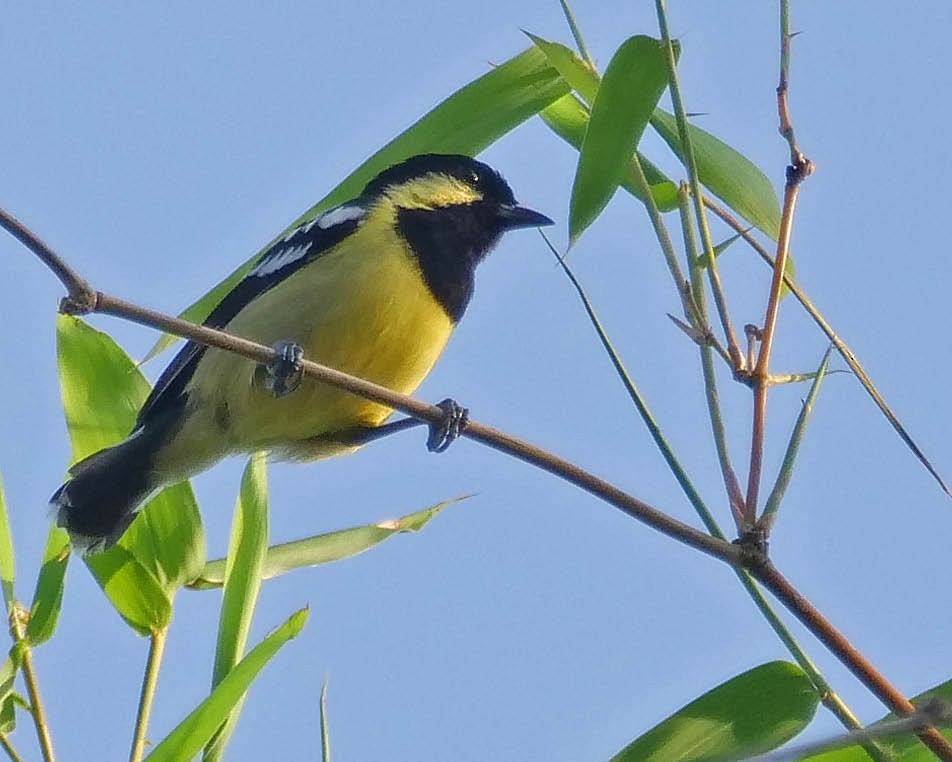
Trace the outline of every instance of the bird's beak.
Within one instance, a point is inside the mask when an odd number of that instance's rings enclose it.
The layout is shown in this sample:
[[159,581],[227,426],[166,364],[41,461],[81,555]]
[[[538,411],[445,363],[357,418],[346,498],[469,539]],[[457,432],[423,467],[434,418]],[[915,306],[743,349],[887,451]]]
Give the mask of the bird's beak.
[[554,224],[553,220],[540,213],[525,207],[516,205],[504,205],[499,208],[497,218],[503,230],[509,230],[521,228],[546,226]]

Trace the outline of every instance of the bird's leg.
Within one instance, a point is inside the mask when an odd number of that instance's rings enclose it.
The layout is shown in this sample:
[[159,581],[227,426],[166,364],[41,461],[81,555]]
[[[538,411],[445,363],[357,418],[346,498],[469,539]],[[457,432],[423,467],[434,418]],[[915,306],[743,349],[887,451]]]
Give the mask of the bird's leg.
[[277,397],[282,397],[294,391],[298,386],[303,376],[301,361],[304,355],[303,347],[293,341],[279,341],[272,345],[276,355],[271,362],[263,366],[266,373],[265,386]]
[[442,453],[458,438],[468,423],[468,410],[462,407],[452,399],[447,398],[436,405],[444,412],[444,416],[439,422],[429,423],[410,417],[377,426],[360,426],[337,432],[327,436],[335,441],[345,445],[361,446],[384,437],[421,425],[429,425],[429,435],[427,439],[427,449],[432,452]]
[[459,437],[469,422],[469,411],[461,406],[454,400],[449,397],[436,404],[445,414],[439,423],[430,423],[429,428],[429,435],[427,441],[427,449],[431,452],[442,453]]

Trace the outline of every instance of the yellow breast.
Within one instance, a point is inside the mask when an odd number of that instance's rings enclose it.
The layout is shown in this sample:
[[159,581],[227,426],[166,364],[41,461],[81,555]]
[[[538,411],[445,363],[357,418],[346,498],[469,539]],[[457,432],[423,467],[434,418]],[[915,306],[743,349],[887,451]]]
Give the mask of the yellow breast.
[[[389,225],[365,225],[352,236],[255,300],[254,309],[245,308],[227,327],[227,331],[270,345],[278,341],[293,341],[303,346],[307,358],[404,393],[411,393],[431,369],[452,333],[453,324],[426,286],[414,257]],[[178,438],[191,450],[226,451],[275,450],[279,456],[309,460],[345,450],[316,441],[319,437],[356,426],[378,426],[393,410],[307,379],[290,394],[277,399],[264,386],[254,363],[230,353],[209,349],[201,361],[187,390],[193,411]]]

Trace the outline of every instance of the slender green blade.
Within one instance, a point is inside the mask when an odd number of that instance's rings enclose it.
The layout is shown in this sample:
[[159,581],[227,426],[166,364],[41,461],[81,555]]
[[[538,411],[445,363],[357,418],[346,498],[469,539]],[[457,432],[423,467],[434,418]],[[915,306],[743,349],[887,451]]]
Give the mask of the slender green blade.
[[713,757],[720,759],[743,759],[776,748],[795,736],[809,724],[819,703],[819,697],[805,673],[793,663],[778,661],[758,666],[718,686],[684,707],[640,737],[612,758],[612,762],[657,762],[698,760]]
[[8,613],[11,611],[15,598],[14,590],[15,574],[15,560],[12,537],[6,505],[2,476],[0,476],[0,587]]
[[606,206],[623,178],[623,172],[667,84],[667,70],[664,53],[660,41],[639,34],[628,39],[617,50],[606,70],[593,103],[587,131],[582,145],[570,203],[570,243],[575,243],[581,234],[597,217]]
[[832,343],[827,349],[816,372],[809,392],[806,399],[803,403],[789,440],[776,481],[766,502],[760,521],[762,526],[771,527],[775,521],[776,515],[792,476],[796,458],[820,389],[827,373],[830,358],[833,348]]
[[[292,229],[334,206],[356,197],[367,183],[382,170],[408,157],[422,153],[456,153],[475,155],[551,103],[566,94],[569,88],[541,51],[533,46],[455,92],[364,162],[322,199],[274,238],[276,242]],[[200,323],[269,247],[270,243],[263,250],[238,267],[225,279],[183,312],[181,317]],[[147,360],[175,341],[176,337],[162,336],[147,356]]]
[[[589,110],[575,95],[569,94],[543,109],[539,115],[545,124],[564,140],[577,149],[581,148],[588,127],[589,117]],[[677,186],[645,157],[638,152],[638,158],[649,182],[651,193],[657,207],[662,211],[670,211],[678,207]],[[641,202],[646,201],[636,181],[631,158],[626,163],[620,185]]]
[[[138,616],[145,610],[157,612],[169,610],[174,591],[199,574],[205,563],[204,533],[198,508],[189,484],[183,483],[165,489],[145,505],[139,516],[112,550],[87,558],[87,564],[122,615],[139,628],[144,624]],[[149,393],[149,384],[126,353],[107,335],[92,328],[77,318],[60,315],[57,324],[59,367],[63,402],[75,460],[118,442],[131,431],[138,409]],[[165,600],[143,606],[142,595],[159,590]],[[129,570],[130,564],[141,566],[141,572]],[[168,621],[151,623],[163,628]],[[152,577],[152,583],[143,582],[144,576]],[[130,610],[124,610],[126,594]]]
[[319,704],[319,713],[321,740],[322,762],[330,762],[331,758],[330,749],[329,730],[326,701],[327,697],[327,680],[325,679],[322,685]]
[[[465,496],[441,502],[428,508],[394,519],[374,524],[346,529],[272,546],[268,550],[261,572],[262,579],[269,579],[299,568],[340,560],[360,553],[398,533],[418,531],[445,507],[465,499]],[[227,559],[218,559],[209,562],[198,579],[190,585],[198,590],[219,587],[225,582]]]
[[66,570],[70,554],[68,536],[64,530],[52,525],[49,531],[32,603],[30,616],[26,629],[26,640],[34,647],[49,640],[55,630],[58,620],[63,596]]
[[13,658],[9,655],[0,666],[0,732],[7,734],[11,733],[15,728],[15,704],[13,688],[18,667]]
[[599,87],[599,76],[597,72],[565,45],[542,38],[529,32],[525,32],[535,46],[541,50],[549,63],[569,85],[573,91],[577,92],[587,104],[591,105],[594,101]]
[[236,665],[203,702],[194,710],[164,739],[153,750],[146,758],[147,762],[188,762],[199,752],[226,719],[233,708],[244,695],[251,683],[260,671],[289,640],[297,636],[305,624],[308,614],[307,609],[301,609],[270,634]]
[[85,559],[87,566],[121,617],[140,635],[147,636],[157,630],[167,628],[171,621],[172,607],[172,593],[162,587],[159,582],[124,545],[118,544],[107,552],[92,555]]
[[[769,179],[756,165],[736,150],[705,130],[689,124],[688,128],[701,183],[750,223],[775,240],[778,236],[781,213],[776,193]],[[683,163],[684,157],[675,116],[661,109],[656,109],[650,123]]]
[[[234,515],[224,578],[224,586],[212,683],[213,688],[221,682],[244,654],[248,635],[262,580],[261,574],[268,546],[268,530],[267,465],[265,453],[257,453],[250,458],[244,472]],[[239,701],[225,723],[206,748],[203,760],[220,760],[240,714],[242,702]]]

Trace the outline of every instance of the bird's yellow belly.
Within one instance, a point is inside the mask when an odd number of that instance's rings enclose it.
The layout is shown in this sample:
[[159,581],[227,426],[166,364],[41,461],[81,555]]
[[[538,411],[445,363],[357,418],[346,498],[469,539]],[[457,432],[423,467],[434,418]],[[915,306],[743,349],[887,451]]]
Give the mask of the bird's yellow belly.
[[[253,321],[241,313],[226,327],[232,333],[270,345],[278,341],[293,341],[303,346],[306,358],[404,393],[412,393],[431,369],[451,334],[453,324],[426,287],[414,261],[402,251],[393,251],[385,257],[364,255],[365,261],[356,260],[358,252],[339,251],[326,254],[327,260],[309,266],[259,297]],[[278,398],[265,388],[263,370],[251,361],[224,351],[207,349],[188,388],[191,411],[173,449],[191,453],[190,458],[207,451],[206,461],[228,453],[269,449],[277,456],[305,461],[354,449],[333,443],[333,433],[359,426],[379,426],[393,410],[307,378],[291,393]]]

